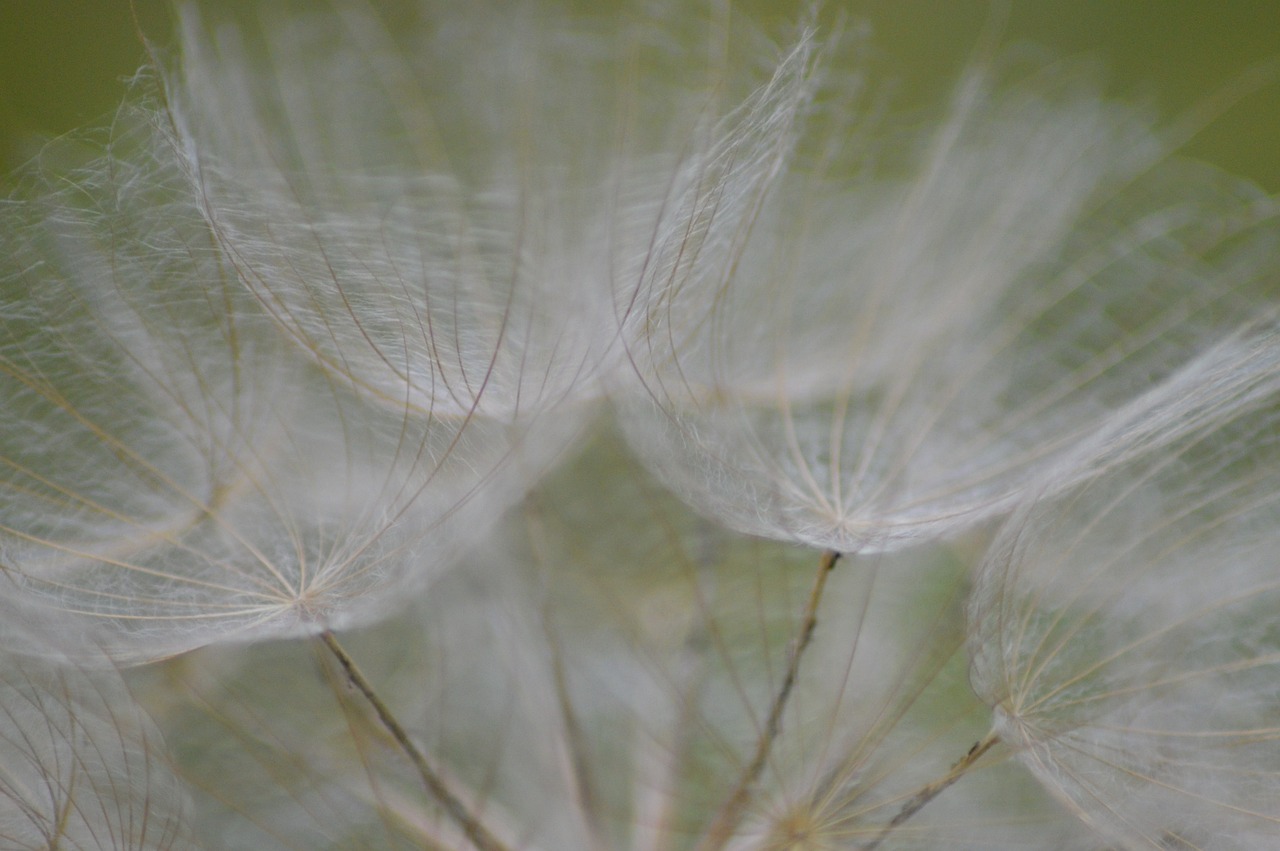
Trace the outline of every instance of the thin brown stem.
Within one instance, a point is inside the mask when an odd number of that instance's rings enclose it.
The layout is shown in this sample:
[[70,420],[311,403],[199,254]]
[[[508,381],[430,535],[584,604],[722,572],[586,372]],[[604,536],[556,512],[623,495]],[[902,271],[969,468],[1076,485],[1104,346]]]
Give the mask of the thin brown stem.
[[817,612],[828,577],[840,557],[840,552],[829,550],[822,553],[820,564],[803,613],[799,631],[789,651],[787,665],[781,685],[773,700],[765,723],[758,738],[753,756],[741,773],[734,787],[712,822],[700,847],[704,851],[720,851],[740,825],[752,796],[754,786],[762,772],[780,732],[782,715],[796,682],[802,657],[811,642],[817,626]]
[[985,738],[974,744],[967,754],[954,764],[946,774],[923,787],[905,803],[899,811],[880,831],[873,839],[861,846],[861,851],[874,851],[891,833],[910,819],[931,801],[961,778],[988,751],[1000,741],[999,736],[991,732]]
[[564,733],[564,744],[571,771],[571,780],[578,811],[581,815],[592,849],[599,851],[607,847],[603,835],[597,798],[597,785],[594,780],[585,739],[570,692],[567,672],[558,640],[550,624],[544,623],[550,649],[553,680]]
[[380,722],[413,764],[428,792],[479,851],[509,851],[468,808],[430,763],[402,726],[331,632],[327,630],[319,634],[321,641],[337,660],[349,681],[364,697],[373,709]]

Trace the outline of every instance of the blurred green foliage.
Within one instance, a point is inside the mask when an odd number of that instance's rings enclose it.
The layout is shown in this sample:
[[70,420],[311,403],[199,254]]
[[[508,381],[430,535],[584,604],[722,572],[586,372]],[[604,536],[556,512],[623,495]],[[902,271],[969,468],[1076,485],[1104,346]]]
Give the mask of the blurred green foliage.
[[[1154,3],[1083,0],[1072,3],[1037,0],[1003,4],[982,0],[848,0],[825,4],[824,15],[868,24],[867,63],[877,85],[893,84],[895,105],[936,103],[990,25],[997,26],[1001,43],[1031,43],[1054,55],[1095,57],[1116,96],[1151,103],[1170,118],[1224,92],[1252,69],[1271,62],[1270,79],[1219,116],[1187,146],[1186,152],[1255,180],[1271,191],[1280,190],[1280,31],[1275,0],[1164,0]],[[170,4],[165,0],[3,0],[0,4],[0,172],[10,172],[39,150],[40,139],[106,120],[125,92],[121,82],[147,60],[139,32],[162,48],[172,42]],[[748,0],[738,5],[754,15],[788,22],[805,3]],[[233,0],[230,4],[250,11],[270,6],[272,0]]]

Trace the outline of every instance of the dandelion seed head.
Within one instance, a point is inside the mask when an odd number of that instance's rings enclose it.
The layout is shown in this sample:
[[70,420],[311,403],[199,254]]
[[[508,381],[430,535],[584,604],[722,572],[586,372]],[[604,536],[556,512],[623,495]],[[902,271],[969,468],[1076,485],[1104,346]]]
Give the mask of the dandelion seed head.
[[[237,21],[234,10],[179,10],[180,47],[138,78],[110,129],[51,145],[0,207],[0,580],[22,617],[0,619],[0,833],[20,823],[25,846],[181,847],[187,802],[111,664],[159,662],[128,674],[184,739],[177,758],[196,787],[198,827],[233,847],[471,847],[487,831],[506,849],[948,849],[1269,846],[1277,834],[1276,446],[1276,199],[1176,152],[1187,132],[1103,96],[1092,70],[986,52],[933,122],[896,130],[865,83],[856,37],[818,35],[816,10],[776,39],[724,3],[574,11],[548,3],[409,3],[392,9],[343,0],[320,10],[295,2]],[[976,577],[967,568],[986,522],[1008,515]],[[598,418],[606,400],[637,462]],[[347,657],[332,631],[364,629]],[[888,552],[943,537],[955,546]],[[413,764],[388,756],[389,733]]]

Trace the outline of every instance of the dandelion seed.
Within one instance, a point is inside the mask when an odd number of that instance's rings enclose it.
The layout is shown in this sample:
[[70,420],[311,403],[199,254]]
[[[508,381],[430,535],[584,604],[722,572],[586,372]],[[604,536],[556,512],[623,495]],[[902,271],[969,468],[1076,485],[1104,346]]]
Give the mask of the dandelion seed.
[[1258,848],[1272,845],[1280,832],[1275,790],[1280,782],[1275,699],[1279,655],[1273,623],[1278,589],[1274,567],[1280,470],[1275,419],[1280,357],[1274,330],[1266,329],[1219,347],[1199,398],[1193,390],[1173,405],[1195,424],[1155,452],[1130,453],[1098,478],[1022,506],[997,537],[979,575],[970,607],[972,679],[976,692],[996,710],[995,732],[1019,752],[1020,760],[1071,813],[1111,842],[1134,847]]
[[626,408],[627,434],[654,471],[700,510],[742,531],[844,552],[872,551],[952,533],[1006,511],[1026,484],[1065,456],[1117,408],[1133,404],[1150,386],[1223,332],[1256,315],[1272,282],[1267,270],[1275,255],[1275,201],[1253,187],[1208,168],[1167,158],[1167,146],[1144,118],[1103,98],[1075,71],[1048,67],[1005,89],[985,74],[971,71],[960,84],[946,119],[927,137],[868,177],[855,152],[835,154],[818,167],[798,167],[776,181],[749,234],[730,256],[715,309],[690,340],[666,361],[639,359],[652,399]]
[[60,175],[52,186],[32,175],[29,198],[6,204],[0,312],[0,565],[13,590],[75,619],[96,621],[109,632],[100,638],[110,656],[135,661],[153,659],[221,640],[309,634],[384,617],[409,589],[420,588],[522,492],[523,471],[507,463],[518,436],[502,425],[427,421],[367,408],[352,389],[298,362],[240,287],[189,196],[182,161],[151,128],[144,108],[121,114],[105,156]]
[[[542,4],[412,3],[390,12],[343,0],[321,11],[297,3],[251,27],[184,10],[180,49],[102,137],[52,145],[19,194],[0,204],[0,565],[7,602],[47,619],[81,658],[141,662],[207,648],[151,668],[156,716],[182,734],[181,773],[196,786],[197,826],[227,847],[473,848],[501,851],[728,851],[1266,846],[1277,837],[1274,580],[1264,568],[1275,545],[1275,200],[1245,183],[1170,156],[1181,141],[1100,94],[1075,68],[967,74],[937,128],[876,147],[847,108],[862,84],[827,65],[840,40],[818,40],[807,18],[779,50],[719,3],[705,22],[685,4],[660,2],[626,15],[552,11]],[[0,834],[33,846],[180,847],[186,803],[114,674],[8,661],[0,685]],[[979,575],[968,611],[965,548],[887,553],[911,541],[952,535],[1016,508]],[[655,486],[619,448],[577,440],[607,395],[642,462],[706,518]],[[0,616],[0,640],[56,660],[62,644]],[[371,625],[349,654],[333,631]],[[542,476],[570,445],[577,456],[549,480]]]
[[[189,153],[206,216],[238,275],[289,336],[315,361],[377,400],[433,417],[483,416],[517,422],[564,403],[600,398],[602,381],[626,363],[617,335],[642,328],[653,303],[684,286],[688,266],[701,266],[735,236],[739,212],[771,171],[771,158],[788,136],[789,117],[804,100],[811,40],[804,39],[781,61],[775,82],[740,108],[741,119],[717,124],[714,103],[701,86],[682,87],[676,74],[664,75],[660,49],[643,44],[643,27],[566,27],[551,10],[500,12],[476,4],[465,11],[420,8],[421,19],[390,32],[386,23],[348,6],[327,17],[297,15],[277,25],[254,50],[246,37],[186,19],[182,65],[166,86],[181,143]],[[668,30],[678,30],[682,16],[674,12]]]
[[112,851],[164,851],[195,847],[184,820],[187,805],[183,789],[169,769],[163,743],[155,726],[134,701],[117,672],[108,668],[82,669],[57,656],[58,635],[66,630],[29,620],[10,606],[5,606],[3,632],[8,649],[16,642],[29,647],[41,646],[45,659],[36,660],[7,655],[0,663],[0,842],[6,849],[40,851],[57,848],[100,849]]
[[[476,556],[506,571],[458,571],[438,586],[421,611],[435,677],[419,711],[422,723],[451,768],[490,796],[485,804],[539,848],[734,849],[857,848],[874,840],[893,817],[987,731],[988,711],[966,687],[963,606],[966,564],[940,555],[897,555],[831,575],[817,631],[764,764],[726,837],[713,835],[725,805],[759,748],[791,651],[812,558],[804,549],[736,536],[695,516],[643,475],[607,434],[538,488],[501,550]],[[987,759],[885,842],[884,848],[1014,848],[1084,832],[1046,797],[1028,794],[1016,764]]]
[[[697,252],[715,257],[736,219],[711,229],[723,201],[736,208],[768,177],[805,95],[811,40],[802,37],[771,82],[724,122],[701,94],[685,125],[695,138],[675,156],[655,156],[636,130],[625,128],[593,177],[559,191],[557,181],[583,161],[524,159],[535,132],[495,159],[455,167],[428,132],[440,100],[420,88],[409,52],[364,13],[343,9],[341,34],[314,16],[291,18],[258,67],[227,30],[208,42],[190,15],[182,69],[167,78],[163,101],[123,114],[106,156],[30,202],[12,203],[16,249],[2,280],[12,293],[4,374],[15,436],[52,424],[63,446],[88,447],[87,454],[15,444],[2,458],[9,475],[0,491],[5,573],[16,593],[72,620],[95,620],[112,658],[143,662],[220,641],[317,634],[459,834],[481,849],[507,848],[472,809],[483,802],[459,793],[413,740],[331,632],[383,616],[448,565],[461,542],[481,536],[573,432],[580,416],[560,404],[596,397],[595,380],[626,360],[615,336],[646,311],[640,293],[657,290],[670,299],[676,274]],[[358,137],[343,136],[335,116],[367,118]],[[23,301],[22,291],[42,282],[49,303]],[[651,96],[639,85],[627,108]],[[583,102],[564,115],[592,116]]]

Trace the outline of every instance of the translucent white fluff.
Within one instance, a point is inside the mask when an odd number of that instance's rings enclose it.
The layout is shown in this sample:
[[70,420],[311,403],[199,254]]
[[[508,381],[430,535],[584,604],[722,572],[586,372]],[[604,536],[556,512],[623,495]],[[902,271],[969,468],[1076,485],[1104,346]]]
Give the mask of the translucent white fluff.
[[108,669],[86,670],[52,658],[62,626],[47,624],[35,627],[11,607],[5,607],[3,631],[7,650],[15,643],[42,646],[48,658],[38,661],[7,655],[0,663],[0,846],[13,851],[46,851],[52,849],[119,851],[171,851],[196,847],[185,824],[186,798],[168,764],[164,744],[154,724],[135,703],[116,670]]
[[[725,270],[718,300],[690,340],[662,358],[636,357],[651,395],[625,410],[629,436],[652,469],[700,510],[742,531],[844,551],[872,551],[950,533],[1005,511],[1027,483],[1068,455],[1094,428],[1125,429],[1106,419],[1203,347],[1216,334],[1255,314],[1254,299],[1275,253],[1274,201],[1254,188],[1203,166],[1166,159],[1166,146],[1141,117],[1102,98],[1080,75],[1059,67],[1004,87],[975,72],[962,81],[946,118],[922,138],[899,142],[875,165],[842,147],[826,171],[804,167],[780,179]],[[1132,406],[1125,422],[1142,419]]]
[[[813,42],[804,35],[780,58],[774,76],[735,110],[718,107],[727,72],[717,66],[702,75],[671,71],[672,55],[691,56],[690,13],[669,7],[660,27],[565,20],[551,8],[495,9],[481,4],[422,6],[396,25],[341,5],[338,15],[298,15],[272,23],[260,39],[186,19],[181,67],[169,77],[167,94],[205,213],[240,279],[291,338],[315,361],[375,398],[434,416],[482,415],[510,421],[569,400],[599,397],[599,379],[626,363],[619,332],[634,337],[659,322],[668,336],[678,337],[686,319],[654,315],[653,304],[716,295],[703,266],[719,266],[791,138],[793,122],[807,99]],[[679,46],[647,43],[657,31],[669,35]]]
[[1280,583],[1274,565],[1280,541],[1280,338],[1273,330],[1242,340],[1234,363],[1224,359],[1211,384],[1241,387],[1233,403],[1202,406],[1196,424],[1153,453],[1131,452],[1107,464],[1105,475],[1020,508],[997,537],[978,575],[970,607],[971,680],[978,694],[996,709],[996,731],[1040,781],[1082,821],[1121,847],[1209,847],[1235,850],[1271,847],[1280,831],[1280,739],[1277,735],[1277,685],[1280,681],[1280,637],[1275,629]]
[[[492,826],[528,849],[626,848],[647,851],[676,847],[746,851],[821,851],[868,847],[879,838],[884,849],[1095,848],[1096,844],[1067,845],[1067,837],[1088,833],[1024,780],[1020,766],[993,753],[904,825],[892,824],[911,800],[937,782],[988,731],[989,711],[967,688],[963,598],[968,565],[939,551],[850,558],[831,571],[815,631],[777,730],[769,734],[769,717],[800,630],[800,613],[820,560],[808,549],[737,535],[693,515],[645,476],[614,439],[594,445],[546,482],[522,514],[514,512],[505,545],[473,556],[490,571],[457,571],[435,586],[422,607],[420,648],[435,675],[427,682],[387,675],[404,703],[419,707],[418,725],[482,804]],[[729,827],[721,816],[764,737],[771,739],[768,756]],[[353,763],[327,775],[354,787],[362,775]]]
[[55,183],[31,175],[30,200],[11,200],[0,211],[4,250],[0,260],[0,565],[12,595],[51,606],[69,620],[98,622],[108,654],[131,662],[162,657],[218,640],[304,634],[382,617],[401,606],[401,598],[449,565],[460,544],[484,532],[505,506],[519,498],[538,461],[521,453],[527,434],[501,423],[423,417],[365,404],[354,388],[297,358],[239,283],[187,191],[189,186],[166,140],[131,111],[120,116],[106,156],[57,173]]

